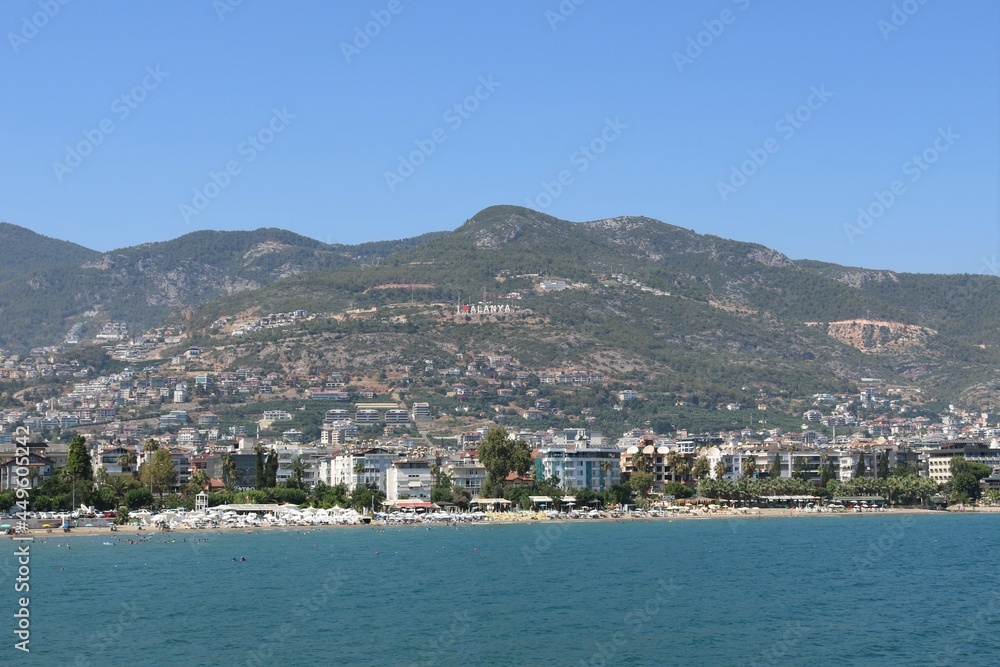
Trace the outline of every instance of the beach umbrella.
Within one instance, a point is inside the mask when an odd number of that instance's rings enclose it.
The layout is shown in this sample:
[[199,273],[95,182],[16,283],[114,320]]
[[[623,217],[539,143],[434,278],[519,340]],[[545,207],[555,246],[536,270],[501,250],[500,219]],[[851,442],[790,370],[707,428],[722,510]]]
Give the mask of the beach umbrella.
[[52,524],[46,523],[42,525],[44,526],[42,527],[46,528],[50,528]]

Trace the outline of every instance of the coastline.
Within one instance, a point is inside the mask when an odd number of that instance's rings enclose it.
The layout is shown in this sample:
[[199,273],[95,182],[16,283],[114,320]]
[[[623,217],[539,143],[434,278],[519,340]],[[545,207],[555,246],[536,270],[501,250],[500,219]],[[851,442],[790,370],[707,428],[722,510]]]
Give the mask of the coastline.
[[7,536],[11,539],[29,537],[45,539],[91,536],[107,536],[111,538],[128,538],[156,536],[237,533],[255,534],[260,532],[375,528],[430,525],[449,526],[485,526],[560,523],[604,523],[667,522],[697,520],[727,520],[824,517],[834,518],[903,515],[951,516],[975,514],[1000,514],[1000,507],[958,510],[935,510],[919,508],[901,508],[878,512],[807,512],[775,508],[752,508],[745,512],[724,511],[699,514],[678,514],[662,516],[650,516],[630,514],[614,517],[582,518],[569,519],[544,515],[519,515],[507,516],[502,513],[487,515],[486,519],[475,521],[441,521],[385,522],[374,520],[369,524],[298,524],[245,527],[235,527],[222,525],[203,528],[177,527],[167,531],[145,526],[119,526],[116,532],[104,527],[80,527],[64,533],[61,529],[31,529],[26,533]]

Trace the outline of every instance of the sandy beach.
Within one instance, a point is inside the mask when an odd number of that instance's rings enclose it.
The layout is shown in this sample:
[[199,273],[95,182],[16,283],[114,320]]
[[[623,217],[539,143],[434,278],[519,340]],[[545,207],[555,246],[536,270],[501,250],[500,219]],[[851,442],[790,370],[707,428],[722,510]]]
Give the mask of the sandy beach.
[[233,527],[222,525],[200,528],[181,527],[163,530],[150,526],[118,526],[115,532],[106,527],[78,527],[66,532],[59,528],[35,529],[9,537],[66,538],[81,536],[106,536],[110,538],[129,538],[176,534],[242,533],[251,534],[264,531],[317,530],[364,528],[376,526],[431,525],[462,525],[472,526],[559,522],[585,523],[662,522],[697,520],[741,520],[821,517],[830,518],[865,517],[895,515],[929,515],[944,516],[973,513],[982,514],[1000,513],[1000,507],[935,510],[919,508],[900,508],[876,512],[810,512],[779,508],[749,508],[745,511],[724,510],[699,513],[668,513],[662,516],[650,516],[638,513],[623,514],[615,516],[573,518],[549,516],[542,513],[490,513],[480,520],[455,522],[439,519],[407,522],[374,520],[369,524],[297,524],[247,527]]

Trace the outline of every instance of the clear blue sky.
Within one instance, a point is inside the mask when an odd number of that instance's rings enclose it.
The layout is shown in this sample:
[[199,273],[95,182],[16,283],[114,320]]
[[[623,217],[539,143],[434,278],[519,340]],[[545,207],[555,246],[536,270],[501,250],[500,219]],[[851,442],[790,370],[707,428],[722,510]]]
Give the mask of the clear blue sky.
[[[7,100],[0,108],[0,219],[101,250],[172,238],[197,229],[248,229],[273,225],[329,242],[358,243],[455,228],[487,205],[536,203],[549,214],[576,222],[626,214],[645,215],[704,233],[763,243],[791,256],[905,271],[978,273],[1000,250],[1000,52],[1000,4],[993,0],[848,0],[807,2],[743,0],[675,2],[584,0],[563,17],[559,0],[470,2],[418,0],[352,2],[236,0],[126,1],[5,0],[0,6],[0,66]],[[859,206],[873,214],[858,224]]]

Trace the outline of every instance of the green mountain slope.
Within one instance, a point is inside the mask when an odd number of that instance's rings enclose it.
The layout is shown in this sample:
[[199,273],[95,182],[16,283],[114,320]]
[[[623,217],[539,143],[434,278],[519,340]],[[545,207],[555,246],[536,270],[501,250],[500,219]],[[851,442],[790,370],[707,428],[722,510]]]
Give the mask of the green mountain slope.
[[0,225],[0,253],[6,260],[0,268],[0,346],[18,349],[59,342],[74,322],[89,323],[92,335],[103,320],[126,321],[135,332],[157,324],[176,311],[236,293],[256,290],[281,278],[305,272],[369,262],[440,236],[436,233],[402,241],[375,242],[356,246],[330,245],[280,229],[264,229],[236,232],[196,231],[173,240],[100,253],[69,243],[47,239],[15,225]]
[[[395,364],[408,365],[425,358],[443,360],[458,354],[505,352],[536,368],[591,367],[616,378],[639,381],[676,394],[699,392],[714,398],[753,401],[756,396],[845,390],[862,377],[878,377],[904,385],[924,387],[957,396],[992,373],[1000,363],[995,346],[981,346],[997,316],[994,308],[1000,280],[984,278],[969,298],[929,302],[967,284],[963,277],[889,275],[893,277],[851,279],[858,270],[812,262],[796,262],[764,246],[702,235],[647,218],[625,217],[576,224],[520,207],[498,206],[483,210],[452,233],[386,257],[376,266],[346,266],[288,277],[252,293],[237,294],[195,310],[185,323],[202,332],[219,317],[251,312],[285,312],[300,308],[332,317],[311,323],[302,343],[312,368]],[[456,316],[457,304],[483,302],[515,304],[517,312],[505,317]],[[283,334],[271,331],[240,345],[243,364],[250,362]],[[541,280],[565,280],[570,289],[543,292]],[[366,320],[344,315],[351,309],[377,313]],[[521,300],[507,302],[497,296],[519,291]],[[226,341],[225,333],[214,331],[215,340]]]

